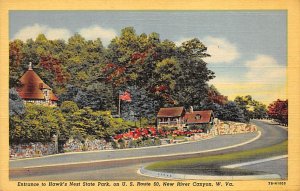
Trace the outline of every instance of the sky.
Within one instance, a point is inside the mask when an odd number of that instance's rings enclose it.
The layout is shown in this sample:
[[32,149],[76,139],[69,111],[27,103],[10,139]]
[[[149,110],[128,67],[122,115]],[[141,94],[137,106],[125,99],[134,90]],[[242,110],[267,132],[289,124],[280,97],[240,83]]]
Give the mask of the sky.
[[48,39],[62,39],[66,40],[74,34],[78,33],[86,39],[91,40],[100,38],[105,46],[109,45],[110,40],[119,35],[122,28],[130,26],[134,27],[138,34],[155,32],[159,33],[162,40],[168,39],[174,42],[179,46],[183,42],[193,38],[197,38],[207,46],[207,52],[212,56],[205,59],[209,69],[215,72],[215,78],[208,83],[215,85],[222,94],[227,96],[232,100],[238,95],[244,96],[251,95],[254,99],[262,102],[268,104],[278,99],[286,99],[286,82],[287,52],[287,11],[10,11],[10,25],[9,30],[10,40],[19,39],[25,41],[30,38],[35,39],[37,35],[41,33],[45,34]]

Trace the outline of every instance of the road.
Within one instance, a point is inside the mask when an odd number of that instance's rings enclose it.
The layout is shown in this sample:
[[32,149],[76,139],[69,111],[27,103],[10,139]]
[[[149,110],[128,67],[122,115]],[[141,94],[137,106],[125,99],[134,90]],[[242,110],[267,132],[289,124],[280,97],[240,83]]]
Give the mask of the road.
[[[60,155],[55,155],[47,157],[25,160],[10,161],[10,178],[14,180],[140,180],[149,179],[137,174],[135,170],[148,163],[163,160],[178,159],[199,156],[205,156],[213,154],[223,154],[232,152],[269,146],[279,143],[287,139],[287,131],[276,125],[271,125],[263,121],[253,120],[251,122],[257,125],[262,134],[260,138],[251,143],[238,147],[203,153],[196,153],[219,148],[238,144],[254,138],[256,133],[243,134],[220,136],[212,139],[189,143],[164,147],[149,148],[113,151],[103,151],[83,153],[79,153]],[[192,154],[180,154],[182,153],[194,153]]]
[[272,174],[279,174],[282,179],[287,179],[287,167],[288,169],[287,162],[287,158],[283,158],[283,159],[274,160],[257,164],[249,165],[241,167],[239,168],[241,169],[245,169],[253,171],[261,171],[263,168],[263,171]]

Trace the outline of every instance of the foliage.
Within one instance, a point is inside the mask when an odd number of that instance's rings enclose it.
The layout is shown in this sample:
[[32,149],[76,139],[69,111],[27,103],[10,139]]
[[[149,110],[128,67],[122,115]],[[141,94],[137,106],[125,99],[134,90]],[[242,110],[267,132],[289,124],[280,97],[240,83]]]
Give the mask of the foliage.
[[266,111],[267,113],[266,107],[265,105],[255,100],[254,101],[250,95],[246,95],[248,96],[237,96],[234,101],[238,104],[241,109],[242,109],[247,121],[248,121],[252,118],[265,118],[266,116]]
[[104,138],[108,139],[118,131],[122,130],[123,129],[127,129],[128,127],[125,122],[121,119],[118,119],[112,118],[111,113],[107,111],[94,111],[90,108],[88,107],[84,107],[86,108],[80,109],[71,114],[71,116],[67,122],[68,122],[70,130],[70,136],[77,139],[82,140],[86,139],[87,137],[100,138]]
[[266,105],[254,100],[253,103],[253,110],[251,111],[252,113],[252,118],[260,119],[268,117],[267,116],[267,110]]
[[208,95],[206,103],[209,102],[215,103],[222,106],[223,105],[225,105],[228,101],[228,97],[221,94],[214,85],[210,85],[208,88]]
[[[204,44],[197,39],[193,39],[185,42],[178,48],[173,41],[167,40],[162,41],[157,33],[144,34],[137,35],[133,27],[128,27],[121,30],[121,34],[113,39],[106,49],[102,44],[101,39],[91,40],[86,40],[81,35],[76,34],[69,38],[67,42],[60,40],[48,40],[42,33],[35,39],[30,39],[25,42],[18,40],[10,41],[10,86],[15,88],[18,84],[18,80],[27,68],[29,61],[33,63],[34,69],[44,81],[52,87],[54,92],[58,95],[60,102],[72,100],[76,102],[79,108],[90,107],[95,110],[109,110],[116,111],[117,101],[119,91],[125,91],[131,87],[135,87],[139,94],[138,102],[135,107],[146,108],[151,107],[148,113],[142,108],[141,117],[153,117],[160,107],[165,106],[182,105],[186,106],[195,105],[199,105],[201,100],[206,97],[207,89],[206,82],[214,77],[212,71],[208,70],[205,62],[201,59],[210,55],[205,53],[207,49]],[[142,102],[146,102],[151,104],[142,105]]]
[[19,96],[16,90],[14,89],[16,88],[11,88],[9,91],[9,113],[10,117],[16,115],[22,115],[25,111],[25,107],[23,101]]
[[62,103],[60,107],[60,108],[63,113],[73,113],[79,110],[79,109],[76,103],[72,101],[66,101]]
[[225,106],[224,104],[224,108],[222,113],[220,119],[230,121],[247,122],[247,118],[245,117],[243,109],[235,102],[231,101],[229,101]]
[[269,117],[274,119],[283,124],[288,125],[288,100],[281,100],[279,99],[275,101],[268,106],[268,115]]
[[25,108],[25,113],[21,115],[16,115],[11,117],[10,130],[10,141],[15,143],[24,142],[46,142],[51,141],[52,135],[59,135],[60,138],[64,138],[66,135],[65,119],[59,109],[55,107],[48,107],[40,105],[30,104],[26,104]]
[[23,114],[13,115],[10,118],[10,141],[14,143],[25,142],[49,142],[54,134],[58,136],[59,141],[64,141],[71,137],[76,138],[83,141],[87,138],[104,138],[109,140],[112,135],[119,131],[129,129],[129,123],[120,118],[113,118],[110,112],[106,111],[94,111],[88,107],[81,109],[79,109],[76,103],[71,101],[67,101],[62,103],[61,107],[53,107],[31,104],[26,104],[25,111]]
[[[187,108],[192,105],[195,109],[212,109],[217,117],[224,120],[247,121],[251,118],[263,118],[266,114],[266,107],[249,96],[238,96],[234,102],[229,102],[227,97],[223,95],[213,86],[209,86],[207,82],[214,78],[214,73],[208,69],[207,63],[202,59],[211,55],[206,54],[207,48],[200,40],[195,38],[187,41],[178,46],[170,40],[161,40],[159,34],[154,32],[149,34],[137,34],[133,27],[128,27],[121,30],[121,34],[113,39],[106,49],[100,39],[92,40],[87,40],[78,34],[71,36],[67,41],[61,40],[48,40],[43,33],[35,39],[30,39],[25,42],[18,40],[14,40],[9,43],[10,87],[18,87],[18,80],[27,69],[29,62],[33,62],[33,68],[43,80],[47,84],[52,87],[54,92],[59,98],[60,108],[53,108],[43,109],[29,106],[23,111],[21,103],[15,92],[11,92],[10,99],[10,115],[15,115],[11,120],[12,133],[17,132],[12,137],[28,136],[28,140],[40,139],[45,141],[50,139],[47,133],[60,132],[61,138],[76,137],[82,140],[90,136],[96,138],[108,138],[116,132],[132,127],[141,119],[142,127],[154,119],[160,107],[183,106]],[[132,102],[121,102],[121,115],[123,119],[117,118],[112,118],[111,113],[117,112],[119,92],[130,91]],[[31,122],[27,116],[37,112],[37,110],[46,110],[41,116],[30,117],[35,119]],[[42,124],[36,120],[49,120],[49,124]],[[40,133],[42,138],[32,137],[36,133]],[[57,121],[51,118],[57,116]],[[24,137],[19,141],[26,141]],[[58,111],[52,115],[53,110]],[[20,131],[24,128],[24,132]]]
[[156,108],[158,108],[158,102],[154,99],[156,98],[150,97],[150,96],[144,88],[137,89],[137,87],[128,87],[126,91],[130,92],[132,102],[121,102],[121,115],[124,119],[132,121],[138,121],[142,119],[143,118],[142,122],[145,126],[144,121],[148,121],[155,117],[156,115]]
[[112,40],[108,48],[108,57],[109,62],[104,69],[107,80],[112,83],[115,88],[119,90],[123,90],[131,86],[135,86],[139,90],[144,89],[147,96],[156,100],[159,107],[163,106],[182,105],[186,106],[199,104],[206,94],[206,82],[214,77],[213,72],[207,69],[206,63],[201,59],[209,55],[205,54],[206,48],[198,39],[193,39],[184,43],[181,47],[176,47],[175,44],[167,40],[161,42],[157,33],[136,35],[134,28],[126,28],[121,31],[121,35]]
[[9,43],[9,62],[10,66],[9,75],[9,87],[17,87],[19,84],[19,79],[21,72],[22,74],[23,68],[21,67],[21,63],[23,59],[23,54],[22,49],[24,45],[24,43],[20,40],[16,40]]

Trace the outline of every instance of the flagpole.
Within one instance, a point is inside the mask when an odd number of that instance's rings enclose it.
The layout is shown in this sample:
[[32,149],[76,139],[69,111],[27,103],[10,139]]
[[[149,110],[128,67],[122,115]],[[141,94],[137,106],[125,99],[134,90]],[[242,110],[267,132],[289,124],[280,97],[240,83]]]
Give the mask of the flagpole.
[[120,91],[119,93],[119,97],[118,95],[119,102],[118,113],[119,117],[121,117],[120,114],[120,104],[121,106],[120,102],[121,104],[120,95]]

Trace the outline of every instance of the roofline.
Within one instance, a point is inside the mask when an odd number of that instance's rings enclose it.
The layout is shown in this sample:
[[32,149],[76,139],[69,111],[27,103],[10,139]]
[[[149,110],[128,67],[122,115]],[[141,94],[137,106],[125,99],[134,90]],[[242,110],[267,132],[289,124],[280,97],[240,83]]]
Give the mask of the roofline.
[[181,115],[176,116],[178,115],[174,116],[156,116],[159,117],[181,117]]
[[183,106],[180,106],[176,107],[162,107],[159,109],[170,108],[185,108]]
[[188,114],[199,112],[208,112],[213,113],[213,110],[196,110],[192,112],[187,111],[189,112],[185,112]]
[[[31,98],[24,98],[20,97],[24,100],[45,100],[45,99]],[[48,99],[51,101],[56,101],[58,100]]]
[[210,121],[206,122],[187,122],[184,124],[194,124],[199,123],[197,124],[209,123]]

